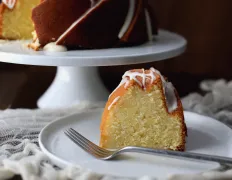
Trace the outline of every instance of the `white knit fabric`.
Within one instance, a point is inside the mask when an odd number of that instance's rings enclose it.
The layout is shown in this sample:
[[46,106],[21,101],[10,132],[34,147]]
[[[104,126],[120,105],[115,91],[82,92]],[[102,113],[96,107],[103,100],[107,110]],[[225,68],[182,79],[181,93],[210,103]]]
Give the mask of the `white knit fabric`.
[[[104,103],[93,104],[83,103],[84,104],[63,109],[30,110],[24,109],[11,110],[11,109],[0,112],[0,180],[8,179],[17,174],[22,176],[23,180],[96,180],[102,179],[101,180],[121,179],[123,178],[112,177],[96,174],[77,166],[66,167],[65,169],[61,169],[53,165],[46,156],[40,149],[38,146],[38,135],[40,131],[44,126],[58,118],[63,117],[78,112],[104,107]],[[217,81],[205,81],[200,84],[200,88],[206,93],[203,96],[197,93],[193,93],[182,99],[185,110],[195,112],[213,117],[227,124],[232,127],[232,82],[227,82],[224,80],[219,80]],[[227,180],[232,179],[232,170],[227,167],[216,171],[206,172],[201,174],[191,175],[176,175],[169,178],[171,180]],[[140,180],[152,180],[156,177],[141,177]]]

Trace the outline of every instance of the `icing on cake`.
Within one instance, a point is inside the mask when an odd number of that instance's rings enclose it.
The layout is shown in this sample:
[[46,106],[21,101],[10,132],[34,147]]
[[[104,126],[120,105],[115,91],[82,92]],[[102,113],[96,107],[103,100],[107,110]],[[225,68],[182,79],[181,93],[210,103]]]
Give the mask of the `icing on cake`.
[[97,0],[90,0],[91,2],[91,7],[95,7],[93,6],[95,5]]
[[2,0],[2,1],[9,9],[13,9],[16,3],[16,0]]
[[[145,0],[88,0],[90,1],[82,0],[67,0],[66,3],[60,0],[58,4],[56,0],[47,0],[43,2],[32,11],[32,18],[37,35],[42,47],[51,42],[54,42],[58,45],[63,45],[67,47],[67,49],[94,49],[111,48],[125,46],[136,46],[152,40],[152,34],[156,32],[157,26],[154,16],[149,9],[150,8]],[[74,14],[70,11],[70,7],[73,7]],[[60,22],[64,22],[61,27]],[[62,9],[64,12],[62,15]]]
[[174,87],[172,83],[171,82],[167,82],[164,77],[163,77],[159,71],[153,68],[149,69],[154,72],[160,76],[162,81],[164,96],[165,94],[165,98],[169,112],[173,112],[177,107],[178,106],[177,104],[177,100]]
[[130,5],[128,11],[127,18],[126,16],[125,22],[122,27],[119,33],[118,37],[121,39],[127,31],[133,19],[135,10],[135,5],[136,7],[135,2],[135,0],[130,0]]
[[185,147],[187,132],[187,128],[185,123],[183,107],[178,93],[171,83],[165,78],[167,77],[161,75],[159,71],[153,68],[148,69],[133,69],[128,71],[123,75],[121,85],[112,95],[108,100],[104,109],[100,126],[100,137],[99,146],[108,149],[117,149],[129,146],[136,146],[160,149],[165,149],[179,151],[185,151],[186,147]]
[[176,110],[178,106],[177,102],[177,98],[175,92],[173,84],[170,82],[169,82],[165,84],[165,99],[167,104],[168,110],[170,113]]
[[[136,7],[135,2],[137,0],[130,0],[130,5],[129,7],[127,16],[123,25],[119,33],[118,37],[121,38],[122,38],[127,31],[130,26],[131,23],[133,19],[135,10],[135,5]],[[91,8],[76,21],[61,35],[56,42],[56,44],[65,36],[83,19],[93,10],[102,3],[100,2],[102,1],[98,1],[96,4],[95,0],[91,0]],[[152,28],[151,25],[150,23],[150,28]]]
[[[128,71],[123,75],[122,80],[117,88],[113,91],[109,97],[120,87],[121,87],[123,84],[125,89],[127,88],[131,80],[134,80],[139,86],[145,90],[147,89],[147,86],[151,85],[157,78],[157,76],[160,76],[162,83],[163,88],[163,92],[165,96],[166,103],[169,113],[170,113],[177,109],[178,105],[177,104],[177,100],[174,87],[172,84],[172,83],[166,81],[159,71],[151,67],[149,73],[145,73],[145,71],[143,68],[141,72],[134,71],[136,72],[131,71]],[[139,78],[143,79],[141,80],[137,79]]]
[[43,50],[51,52],[63,52],[67,51],[67,48],[66,47],[61,45],[57,45],[57,44],[53,42],[51,43],[50,43],[45,46],[44,46]]
[[146,24],[148,37],[149,41],[152,41],[153,37],[152,28],[152,24],[150,16],[148,10],[147,9],[145,10]]
[[118,97],[117,96],[109,106],[108,109],[109,111],[113,105],[120,99],[120,96],[119,96]]
[[94,0],[92,0],[91,3],[93,6],[87,11],[79,18],[64,32],[61,36],[57,39],[56,44],[65,36],[83,19],[90,13],[102,3],[101,1],[98,1],[96,4]]

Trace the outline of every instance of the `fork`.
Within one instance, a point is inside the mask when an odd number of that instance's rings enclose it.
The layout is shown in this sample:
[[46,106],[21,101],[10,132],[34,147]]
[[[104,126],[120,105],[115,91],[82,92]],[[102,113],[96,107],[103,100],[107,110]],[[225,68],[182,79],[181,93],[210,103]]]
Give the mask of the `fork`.
[[128,152],[138,153],[149,154],[153,155],[162,156],[178,159],[185,159],[192,160],[205,161],[214,162],[218,163],[222,165],[232,165],[232,158],[226,157],[209,155],[196,153],[186,152],[182,152],[169,150],[157,149],[141,147],[129,146],[116,150],[108,150],[98,146],[83,136],[72,128],[70,128],[65,131],[64,132],[67,137],[85,151],[92,155],[93,156],[98,159],[105,160],[109,160],[114,158],[120,154]]

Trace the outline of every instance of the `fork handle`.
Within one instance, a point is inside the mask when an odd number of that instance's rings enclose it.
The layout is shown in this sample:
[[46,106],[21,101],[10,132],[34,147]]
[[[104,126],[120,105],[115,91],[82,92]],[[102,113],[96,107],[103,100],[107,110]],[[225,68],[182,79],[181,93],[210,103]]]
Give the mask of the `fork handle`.
[[202,161],[216,162],[220,164],[228,165],[232,165],[232,158],[219,156],[210,155],[187,152],[184,152],[168,150],[164,150],[148,148],[139,147],[135,147],[131,146],[133,147],[126,147],[121,149],[119,153],[122,152],[133,152],[147,154],[151,154],[153,155],[164,156],[179,159],[197,160]]

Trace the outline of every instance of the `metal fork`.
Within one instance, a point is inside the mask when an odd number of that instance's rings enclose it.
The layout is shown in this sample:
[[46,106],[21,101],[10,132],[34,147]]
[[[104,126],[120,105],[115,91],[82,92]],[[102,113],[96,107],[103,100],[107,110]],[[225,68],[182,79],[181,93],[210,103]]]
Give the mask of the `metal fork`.
[[171,157],[169,158],[184,159],[192,160],[205,161],[214,162],[218,163],[222,165],[232,165],[232,158],[202,154],[197,153],[183,152],[168,150],[157,149],[140,147],[129,146],[114,151],[112,150],[108,150],[100,147],[95,144],[87,139],[79,133],[70,127],[69,129],[64,132],[67,137],[71,139],[71,140],[85,151],[92,155],[93,156],[98,159],[107,160],[109,160],[115,157],[120,154],[128,152],[130,152],[148,154],[160,156]]

